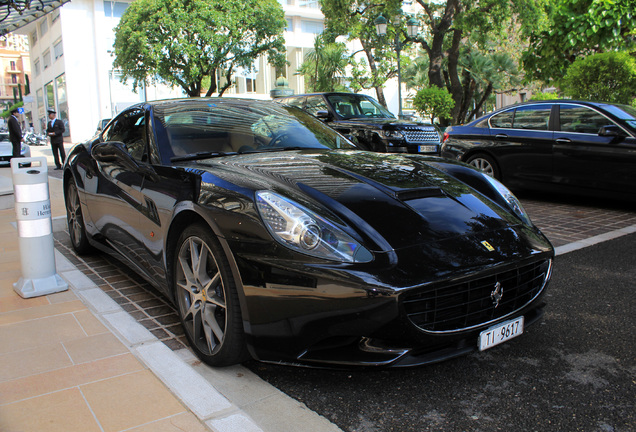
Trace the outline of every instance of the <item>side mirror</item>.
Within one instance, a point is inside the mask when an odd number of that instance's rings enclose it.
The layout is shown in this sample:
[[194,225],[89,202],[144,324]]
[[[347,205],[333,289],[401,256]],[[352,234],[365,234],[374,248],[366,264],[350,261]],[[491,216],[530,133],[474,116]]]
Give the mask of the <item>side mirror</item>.
[[130,163],[137,165],[127,152],[125,144],[121,142],[105,142],[103,143],[95,143],[91,149],[91,154],[96,161],[107,163],[118,163],[130,167]]
[[600,136],[615,137],[623,137],[627,136],[625,133],[619,126],[615,125],[607,125],[601,127],[598,132],[599,137]]
[[138,163],[128,152],[124,143],[122,142],[105,142],[103,143],[94,143],[91,149],[91,154],[96,161],[104,163],[113,163],[122,166],[131,171],[139,173],[148,177],[153,181],[159,181],[159,177],[155,171],[151,166],[144,163]]
[[331,120],[331,116],[332,117],[328,111],[326,110],[320,110],[316,112],[316,117],[322,121],[327,121]]

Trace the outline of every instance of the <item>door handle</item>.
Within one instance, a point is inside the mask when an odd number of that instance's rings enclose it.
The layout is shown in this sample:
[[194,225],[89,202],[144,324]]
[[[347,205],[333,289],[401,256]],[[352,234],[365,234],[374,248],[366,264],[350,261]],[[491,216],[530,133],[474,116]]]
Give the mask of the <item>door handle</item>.
[[556,142],[558,144],[570,144],[572,141],[570,139],[564,138],[559,138],[561,139],[557,139]]
[[505,134],[496,134],[495,137],[497,139],[506,139],[509,137]]

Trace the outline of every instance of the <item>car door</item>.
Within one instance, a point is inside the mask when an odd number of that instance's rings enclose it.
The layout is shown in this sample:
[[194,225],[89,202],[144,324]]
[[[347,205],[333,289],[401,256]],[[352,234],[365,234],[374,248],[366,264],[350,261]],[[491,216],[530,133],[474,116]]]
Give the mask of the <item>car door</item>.
[[491,142],[489,151],[495,156],[505,182],[515,185],[521,186],[527,183],[540,183],[550,181],[552,174],[552,152],[553,132],[550,127],[552,104],[546,103],[521,106],[504,111],[490,118],[490,138]]
[[[563,103],[559,105],[558,125],[555,133],[554,156],[554,170],[555,180],[562,185],[585,189],[593,189],[601,191],[636,191],[636,177],[634,173],[636,166],[636,138],[629,134],[601,111],[584,105]],[[600,129],[605,126],[617,126],[621,136],[599,134]]]
[[[96,163],[96,169],[87,176],[86,187],[87,206],[90,210],[90,216],[96,228],[111,246],[135,263],[141,262],[140,236],[139,232],[140,222],[140,215],[148,206],[141,191],[145,173],[134,168],[134,161],[141,161],[146,151],[147,135],[145,109],[141,106],[136,106],[120,114],[104,132],[102,142],[94,144],[92,151],[96,153],[113,145],[126,150],[132,163],[123,163],[121,158],[101,158]],[[125,146],[113,144],[118,142]]]

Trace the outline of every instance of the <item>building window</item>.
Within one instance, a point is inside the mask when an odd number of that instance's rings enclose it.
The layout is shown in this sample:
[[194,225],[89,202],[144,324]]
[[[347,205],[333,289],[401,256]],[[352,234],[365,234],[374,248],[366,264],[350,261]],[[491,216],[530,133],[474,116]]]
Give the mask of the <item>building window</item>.
[[66,87],[65,74],[62,74],[56,78],[57,100],[60,105],[64,103],[66,103],[67,99],[66,92]]
[[12,71],[15,71],[16,69],[16,65],[15,61],[10,61],[10,67]]
[[290,18],[286,18],[286,26],[285,31],[289,32],[293,32],[294,30],[293,24],[293,20]]
[[322,33],[324,29],[324,25],[322,22],[318,21],[314,21],[302,20],[301,23],[301,29],[302,33],[315,34],[320,34]]
[[59,40],[54,44],[53,49],[54,47],[54,56],[55,60],[56,60],[63,55],[63,47],[62,42],[63,41]]
[[30,36],[31,40],[31,45],[33,46],[37,43],[38,39],[37,30],[36,30],[32,32]]
[[59,9],[57,9],[52,12],[51,13],[51,22],[54,23],[58,20],[60,16],[60,12]]
[[34,74],[36,77],[39,76],[41,71],[40,66],[40,61],[41,60],[37,59],[35,60],[34,61]]
[[299,0],[298,3],[299,7],[306,8],[320,9],[319,1],[317,0]]
[[128,3],[120,2],[104,1],[104,12],[106,17],[117,18],[121,18],[126,9],[129,5]]
[[48,29],[48,20],[46,16],[45,16],[41,23],[39,25],[40,33],[40,37],[42,37],[47,33]]
[[11,80],[12,84],[16,84],[18,83],[18,79],[16,74],[11,74]]
[[43,91],[42,89],[38,89],[36,92],[36,99],[38,108],[43,106],[44,104]]
[[256,91],[256,86],[255,79],[251,78],[246,78],[246,92],[249,93],[255,93]]
[[45,70],[51,65],[51,57],[50,50],[46,50],[43,54],[42,56],[43,60],[43,66]]

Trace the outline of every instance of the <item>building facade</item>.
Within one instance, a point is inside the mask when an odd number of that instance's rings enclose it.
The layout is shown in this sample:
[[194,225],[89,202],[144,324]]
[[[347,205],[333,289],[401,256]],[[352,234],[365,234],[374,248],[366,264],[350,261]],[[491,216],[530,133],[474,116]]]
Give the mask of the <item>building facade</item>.
[[0,38],[0,103],[6,107],[11,105],[18,101],[28,91],[30,71],[31,66],[29,56],[29,51],[27,39],[21,35],[7,35]]
[[[132,91],[131,85],[122,84],[117,71],[112,68],[113,55],[114,29],[130,2],[126,1],[74,0],[20,29],[19,33],[28,36],[31,56],[31,98],[25,99],[25,114],[33,123],[36,131],[44,130],[47,118],[47,108],[56,109],[58,117],[65,122],[67,139],[72,142],[81,142],[94,135],[98,122],[102,119],[111,118],[127,106],[141,101],[180,97],[184,95],[182,91],[164,86],[149,86],[136,93]],[[285,33],[289,66],[278,72],[288,79],[290,87],[297,93],[304,91],[304,82],[301,76],[295,73],[307,53],[313,49],[315,36],[324,30],[324,18],[317,0],[280,0],[286,15],[287,25]],[[254,70],[241,72],[235,76],[234,86],[224,93],[228,96],[269,99],[277,77],[275,69],[267,63],[267,58],[260,58],[255,64]]]

